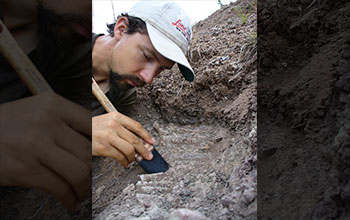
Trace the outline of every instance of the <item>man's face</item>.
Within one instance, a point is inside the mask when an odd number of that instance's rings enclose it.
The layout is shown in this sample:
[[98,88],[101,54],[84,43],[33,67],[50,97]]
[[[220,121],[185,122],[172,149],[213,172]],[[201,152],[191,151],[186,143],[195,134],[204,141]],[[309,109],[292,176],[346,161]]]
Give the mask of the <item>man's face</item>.
[[146,34],[141,34],[137,32],[131,35],[123,33],[123,35],[117,43],[112,49],[111,56],[108,65],[110,70],[120,87],[124,88],[133,87],[140,87],[146,84],[150,84],[155,77],[160,74],[163,70],[173,68],[174,62],[169,60],[158,53],[153,46],[148,35]]

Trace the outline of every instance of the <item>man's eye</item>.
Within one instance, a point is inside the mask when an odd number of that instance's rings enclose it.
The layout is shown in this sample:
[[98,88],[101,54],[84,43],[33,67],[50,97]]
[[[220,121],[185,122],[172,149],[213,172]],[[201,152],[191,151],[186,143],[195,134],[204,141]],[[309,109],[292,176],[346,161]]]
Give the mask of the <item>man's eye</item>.
[[143,54],[146,59],[146,60],[150,60],[151,58],[146,55],[144,51],[143,50]]

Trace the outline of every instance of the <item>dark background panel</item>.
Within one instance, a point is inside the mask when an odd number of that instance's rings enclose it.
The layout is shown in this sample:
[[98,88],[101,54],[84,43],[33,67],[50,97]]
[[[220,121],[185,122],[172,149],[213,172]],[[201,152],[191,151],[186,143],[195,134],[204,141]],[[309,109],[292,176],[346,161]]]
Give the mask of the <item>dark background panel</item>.
[[294,1],[259,1],[258,6],[258,160],[258,219],[346,219],[350,217],[349,201],[350,197],[349,166],[350,102],[349,98],[350,74],[349,70],[350,48],[349,14],[350,6],[349,1],[305,0]]
[[[33,95],[14,70],[13,63],[3,56],[3,50],[0,56],[0,180],[0,219],[91,219],[91,71],[91,1],[82,0],[74,1],[32,1],[12,0],[10,1],[0,1],[0,16],[2,21],[21,48],[27,55],[55,92],[55,94],[48,93]],[[80,195],[80,210],[72,211],[63,206],[61,201],[76,197],[79,190]],[[63,185],[69,185],[70,191],[58,200],[47,188],[55,191]],[[51,181],[44,173],[50,173],[60,181]],[[26,67],[24,60],[19,60],[18,66]],[[74,188],[70,179],[78,180]],[[1,41],[2,46],[9,41]],[[14,52],[14,47],[6,49]],[[67,173],[63,178],[62,173]]]

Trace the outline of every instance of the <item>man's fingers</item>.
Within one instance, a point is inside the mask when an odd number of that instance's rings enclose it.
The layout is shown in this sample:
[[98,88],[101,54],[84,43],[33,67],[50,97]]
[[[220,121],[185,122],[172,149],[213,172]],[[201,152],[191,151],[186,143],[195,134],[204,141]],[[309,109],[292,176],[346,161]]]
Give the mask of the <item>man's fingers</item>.
[[55,97],[50,98],[50,102],[52,98],[52,102],[51,106],[55,106],[55,108],[51,109],[53,111],[67,124],[74,129],[80,133],[81,133],[87,136],[91,136],[91,112],[79,105],[63,98],[57,95],[51,95]]
[[112,146],[106,148],[104,152],[105,155],[102,156],[107,156],[112,158],[116,160],[120,163],[126,168],[130,167],[129,166],[129,162],[126,156],[120,151],[116,148]]
[[77,198],[74,192],[67,182],[61,178],[54,172],[42,164],[38,164],[35,170],[33,169],[26,173],[29,176],[24,176],[23,183],[24,186],[38,188],[49,193],[57,198],[67,209],[74,210],[79,203]]
[[[144,158],[147,160],[151,160],[153,157],[152,153],[148,150],[146,148],[144,145],[142,140],[131,132],[125,129],[120,129],[120,131],[118,131],[120,135],[123,139],[134,147],[133,151],[136,151],[138,153]],[[135,153],[133,152],[132,157],[133,157],[132,159],[134,160]]]
[[[112,145],[109,140],[101,142],[96,140],[97,141],[93,141],[93,155],[95,156],[99,156],[110,157],[116,160],[122,164],[125,168],[129,168],[128,167],[129,162],[127,158],[117,147]],[[117,142],[118,144],[120,143],[118,142]]]
[[[124,155],[128,162],[128,163],[132,163],[134,161],[135,157],[135,147],[129,143],[125,140],[119,137],[115,136],[112,136],[110,140],[111,147],[116,149],[121,153]],[[123,130],[122,128],[121,130]]]
[[[133,132],[144,140],[150,144],[155,144],[155,141],[151,134],[138,122],[126,116],[122,115],[121,121],[122,125],[128,129],[129,130]],[[139,153],[141,153],[140,151]]]
[[82,201],[86,199],[91,189],[91,168],[76,158],[72,155],[61,148],[56,146],[57,147],[47,147],[48,151],[43,154],[40,158],[41,163],[53,170],[56,173],[70,185],[74,191],[79,201]]
[[91,154],[91,141],[89,140],[81,134],[79,133],[62,122],[62,126],[56,126],[55,133],[54,131],[56,144],[60,146],[65,150],[71,153],[76,157],[78,158],[87,165],[90,166],[92,161]]
[[[4,149],[6,160],[2,160],[6,165],[2,172],[0,184],[15,186],[22,186],[39,188],[52,194],[60,200],[67,207],[73,209],[78,202],[83,200],[88,196],[91,191],[91,166],[88,162],[91,156],[89,142],[83,136],[91,136],[91,113],[82,107],[52,93],[43,94],[0,105],[0,111],[6,115],[1,121],[6,131],[1,133],[0,144]],[[18,138],[18,134],[22,134],[23,138]]]
[[100,156],[105,156],[112,157],[120,162],[123,166],[127,167],[127,164],[133,162],[135,159],[135,152],[139,153],[142,157],[148,160],[151,160],[153,156],[152,153],[145,148],[142,138],[148,139],[148,141],[152,142],[152,136],[137,122],[128,117],[121,114],[117,112],[112,112],[104,115],[100,116],[93,117],[92,121],[93,125],[92,150],[93,155]]

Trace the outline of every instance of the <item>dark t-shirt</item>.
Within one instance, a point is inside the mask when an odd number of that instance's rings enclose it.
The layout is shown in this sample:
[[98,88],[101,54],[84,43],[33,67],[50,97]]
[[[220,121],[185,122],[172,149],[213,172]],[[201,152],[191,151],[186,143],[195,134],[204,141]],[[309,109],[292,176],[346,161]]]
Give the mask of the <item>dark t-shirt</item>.
[[[133,105],[136,101],[136,90],[137,89],[133,88],[126,90],[121,90],[117,85],[112,74],[109,76],[111,77],[110,84],[110,88],[106,95],[116,108],[119,112],[127,115],[129,114]],[[95,97],[93,95],[92,100],[92,115],[94,116],[102,114],[106,112]],[[92,39],[93,45],[98,37],[104,35],[102,34],[93,34]]]

